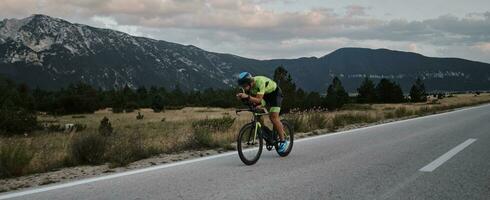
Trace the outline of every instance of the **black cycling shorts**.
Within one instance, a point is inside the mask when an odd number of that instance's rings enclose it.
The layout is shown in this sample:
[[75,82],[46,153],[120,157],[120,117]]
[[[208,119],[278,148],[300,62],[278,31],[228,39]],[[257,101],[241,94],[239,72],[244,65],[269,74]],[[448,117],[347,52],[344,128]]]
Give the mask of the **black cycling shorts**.
[[283,96],[281,89],[280,89],[278,85],[275,91],[264,95],[263,98],[266,103],[266,106],[271,108],[275,107],[279,107],[280,108],[282,104]]

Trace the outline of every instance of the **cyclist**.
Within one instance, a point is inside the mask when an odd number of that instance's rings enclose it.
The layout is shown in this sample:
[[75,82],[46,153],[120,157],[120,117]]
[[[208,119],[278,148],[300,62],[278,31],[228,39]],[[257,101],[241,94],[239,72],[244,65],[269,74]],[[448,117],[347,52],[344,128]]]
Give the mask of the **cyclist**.
[[247,72],[240,72],[238,79],[238,85],[244,89],[245,93],[239,93],[236,95],[238,99],[240,99],[248,101],[255,105],[264,106],[264,101],[266,106],[270,107],[268,112],[270,113],[269,117],[274,127],[274,129],[278,131],[279,137],[279,152],[285,152],[289,143],[285,139],[285,134],[283,125],[279,117],[281,106],[283,96],[281,90],[277,84],[272,80],[264,76],[253,76]]

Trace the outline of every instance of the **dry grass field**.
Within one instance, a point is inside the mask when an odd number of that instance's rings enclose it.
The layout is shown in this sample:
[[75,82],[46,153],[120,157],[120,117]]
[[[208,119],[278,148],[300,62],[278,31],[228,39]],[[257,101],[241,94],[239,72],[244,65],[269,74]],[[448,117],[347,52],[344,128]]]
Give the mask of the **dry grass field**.
[[[63,167],[89,164],[94,165],[109,163],[115,167],[122,166],[134,161],[162,153],[169,153],[192,149],[207,149],[212,148],[231,149],[237,133],[241,126],[250,121],[251,115],[244,112],[237,116],[233,109],[209,108],[184,108],[179,110],[169,110],[159,113],[155,113],[150,109],[143,109],[130,113],[123,113],[113,114],[109,109],[98,111],[92,114],[59,116],[39,115],[38,120],[45,125],[57,127],[63,127],[67,124],[76,124],[84,127],[78,130],[66,131],[56,129],[39,131],[24,136],[0,137],[0,168],[9,172],[2,175],[6,177],[19,176],[33,173],[44,172]],[[490,102],[490,94],[485,93],[477,96],[470,94],[461,94],[439,100],[430,100],[426,103],[384,104],[348,104],[341,110],[333,112],[308,111],[289,114],[284,117],[290,120],[297,132],[306,132],[318,129],[323,129],[332,132],[347,125],[372,123],[390,119],[420,116],[440,112],[457,108]],[[110,135],[102,136],[99,129],[101,121],[104,117],[108,118],[113,130]],[[138,111],[143,115],[143,119],[137,119]]]

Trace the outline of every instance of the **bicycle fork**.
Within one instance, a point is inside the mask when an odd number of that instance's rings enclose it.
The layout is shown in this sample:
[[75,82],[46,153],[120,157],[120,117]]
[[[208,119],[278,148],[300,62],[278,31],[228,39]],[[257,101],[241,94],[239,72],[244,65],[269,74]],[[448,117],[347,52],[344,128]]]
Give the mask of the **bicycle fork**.
[[252,135],[252,134],[249,134],[249,136],[248,140],[247,145],[255,145],[256,143],[257,136],[258,132],[259,129],[260,131],[261,125],[261,124],[256,122],[255,125],[254,134],[253,134],[253,138],[252,142],[250,142]]

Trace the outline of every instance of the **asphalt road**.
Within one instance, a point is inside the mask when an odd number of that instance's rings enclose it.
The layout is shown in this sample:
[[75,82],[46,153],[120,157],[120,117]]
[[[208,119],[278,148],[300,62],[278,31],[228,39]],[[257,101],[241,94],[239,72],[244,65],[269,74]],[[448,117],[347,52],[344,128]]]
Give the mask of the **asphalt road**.
[[132,172],[90,179],[64,184],[57,184],[11,193],[0,194],[0,199],[11,197],[17,199],[200,199],[394,199],[490,199],[490,104],[452,112],[326,135],[296,141],[292,154],[285,158],[278,157],[275,152],[264,152],[258,163],[252,166],[244,166],[235,151],[227,154],[155,167]]

